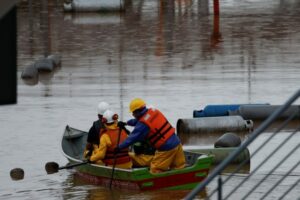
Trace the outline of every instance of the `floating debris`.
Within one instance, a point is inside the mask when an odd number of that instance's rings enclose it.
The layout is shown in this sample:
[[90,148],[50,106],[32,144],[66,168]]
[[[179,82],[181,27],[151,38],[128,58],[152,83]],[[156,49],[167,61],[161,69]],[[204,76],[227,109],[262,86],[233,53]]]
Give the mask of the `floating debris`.
[[10,176],[12,180],[22,180],[24,177],[24,170],[20,168],[15,168],[10,171]]
[[52,174],[58,172],[59,166],[56,162],[48,162],[47,164],[46,162],[45,169],[47,173],[48,174]]

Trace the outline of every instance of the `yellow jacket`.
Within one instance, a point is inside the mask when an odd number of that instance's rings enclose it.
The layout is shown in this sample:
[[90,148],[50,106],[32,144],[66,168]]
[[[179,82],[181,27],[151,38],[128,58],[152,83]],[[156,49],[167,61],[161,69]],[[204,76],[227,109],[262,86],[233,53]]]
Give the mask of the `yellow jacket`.
[[[112,145],[112,143],[110,138],[108,135],[104,133],[100,138],[100,144],[98,148],[94,149],[94,150],[90,158],[90,161],[94,162],[97,164],[103,164],[102,159],[104,159],[106,154],[107,149]],[[130,168],[132,167],[132,163],[131,161],[126,163],[120,164],[118,164],[114,167],[121,168]],[[110,129],[114,129],[117,127],[117,123],[115,123],[109,126],[106,125],[106,128]]]

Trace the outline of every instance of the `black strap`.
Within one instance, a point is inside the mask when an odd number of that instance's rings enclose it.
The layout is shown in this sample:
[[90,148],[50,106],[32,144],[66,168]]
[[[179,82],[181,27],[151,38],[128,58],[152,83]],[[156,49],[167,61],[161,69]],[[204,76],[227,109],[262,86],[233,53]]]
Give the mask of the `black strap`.
[[126,150],[122,150],[116,154],[114,152],[108,151],[107,152],[105,158],[106,159],[111,159],[115,157],[113,156],[119,157],[117,158],[122,157],[128,156],[128,149],[124,149]]
[[160,131],[167,125],[168,125],[168,121],[167,121],[157,130],[156,131],[153,135],[148,138],[150,141],[157,136],[157,134],[161,135]]
[[154,145],[162,138],[164,138],[164,134],[165,136],[168,132],[168,131],[172,129],[172,126],[170,125],[167,130],[162,133],[159,135],[157,137],[152,143],[151,141],[152,145]]

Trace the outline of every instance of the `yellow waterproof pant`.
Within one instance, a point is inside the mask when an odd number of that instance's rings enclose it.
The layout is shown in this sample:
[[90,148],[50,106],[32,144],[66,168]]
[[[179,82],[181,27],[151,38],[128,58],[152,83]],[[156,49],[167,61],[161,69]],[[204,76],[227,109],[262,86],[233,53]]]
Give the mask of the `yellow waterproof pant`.
[[185,167],[185,158],[181,143],[179,145],[172,149],[167,151],[156,151],[150,166],[150,172],[153,173],[158,173],[169,170],[170,169],[180,169]]
[[149,167],[152,160],[154,156],[155,155],[151,155],[139,154],[138,155],[134,153],[130,152],[129,155],[131,157],[133,164],[134,167]]

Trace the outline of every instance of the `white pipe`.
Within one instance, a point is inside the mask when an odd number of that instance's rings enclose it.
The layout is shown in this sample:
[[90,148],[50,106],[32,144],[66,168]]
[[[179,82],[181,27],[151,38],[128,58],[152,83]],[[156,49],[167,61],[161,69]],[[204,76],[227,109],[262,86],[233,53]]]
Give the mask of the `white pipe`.
[[195,134],[208,133],[217,133],[234,132],[238,132],[242,131],[243,132],[252,130],[253,126],[253,122],[250,120],[245,120],[240,116],[223,116],[221,117],[205,117],[201,118],[183,119],[179,119],[177,122],[177,133],[180,134],[192,134],[197,133]]
[[84,12],[88,12],[107,11],[116,11],[123,10],[124,8],[124,0],[73,0],[70,2],[64,3],[64,10],[67,11]]

